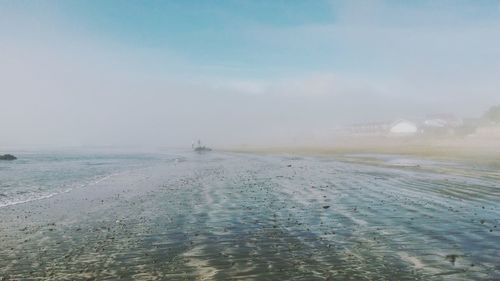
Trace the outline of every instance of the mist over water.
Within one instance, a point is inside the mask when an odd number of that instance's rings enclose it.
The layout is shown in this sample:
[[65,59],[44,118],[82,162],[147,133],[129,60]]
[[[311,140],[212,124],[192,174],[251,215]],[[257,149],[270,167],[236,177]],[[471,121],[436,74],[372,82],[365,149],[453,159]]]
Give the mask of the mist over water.
[[111,1],[104,4],[97,1],[42,1],[35,3],[5,1],[0,4],[0,78],[2,146],[143,146],[152,147],[165,146],[184,147],[200,137],[216,146],[267,145],[306,143],[314,136],[323,140],[332,135],[335,128],[361,122],[390,122],[400,119],[421,119],[430,114],[450,113],[463,118],[480,117],[489,107],[499,104],[500,13],[495,2],[395,3],[391,1],[343,1],[287,4],[262,2],[246,3],[231,2],[224,4],[165,3],[151,4]]

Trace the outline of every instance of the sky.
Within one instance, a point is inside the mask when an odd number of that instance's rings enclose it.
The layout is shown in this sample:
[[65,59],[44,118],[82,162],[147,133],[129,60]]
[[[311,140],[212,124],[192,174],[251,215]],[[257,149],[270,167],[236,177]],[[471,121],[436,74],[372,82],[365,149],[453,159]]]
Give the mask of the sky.
[[231,0],[223,1],[47,1],[1,0],[0,8],[0,146],[46,145],[53,146],[114,146],[189,147],[193,140],[201,138],[205,143],[218,146],[278,144],[328,136],[336,127],[359,122],[389,121],[400,118],[417,120],[429,114],[450,113],[465,117],[478,117],[489,107],[500,103],[500,1],[476,0],[405,1],[373,0],[347,1],[259,1]]

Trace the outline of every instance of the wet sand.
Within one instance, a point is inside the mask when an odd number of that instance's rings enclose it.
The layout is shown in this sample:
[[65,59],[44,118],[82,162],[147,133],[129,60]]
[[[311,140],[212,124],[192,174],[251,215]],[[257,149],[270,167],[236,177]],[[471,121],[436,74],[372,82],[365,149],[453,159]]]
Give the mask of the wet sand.
[[340,157],[294,157],[247,154],[212,153],[203,155],[189,154],[174,163],[163,163],[118,174],[93,185],[46,199],[0,208],[0,277],[6,280],[327,280],[500,280],[500,172],[493,166],[382,155],[344,155]]
[[315,142],[291,145],[263,146],[236,146],[226,150],[230,152],[257,153],[267,155],[283,154],[288,155],[317,156],[337,157],[348,154],[376,154],[403,155],[440,160],[446,160],[463,161],[500,166],[500,138],[484,137],[465,137],[461,138],[455,137],[428,138],[420,137],[392,137],[383,136],[379,137],[340,137],[324,142]]

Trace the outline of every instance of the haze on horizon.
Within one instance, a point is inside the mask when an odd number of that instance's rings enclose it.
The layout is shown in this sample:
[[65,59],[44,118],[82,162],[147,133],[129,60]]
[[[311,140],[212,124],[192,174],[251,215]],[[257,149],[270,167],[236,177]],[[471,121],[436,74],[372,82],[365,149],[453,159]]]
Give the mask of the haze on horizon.
[[211,145],[276,144],[320,132],[326,134],[337,126],[354,122],[375,121],[445,112],[467,117],[478,117],[489,107],[500,103],[500,1],[168,1],[6,1],[0,1],[0,114],[1,146],[45,145],[78,146],[102,145],[189,146],[193,140],[200,138]]

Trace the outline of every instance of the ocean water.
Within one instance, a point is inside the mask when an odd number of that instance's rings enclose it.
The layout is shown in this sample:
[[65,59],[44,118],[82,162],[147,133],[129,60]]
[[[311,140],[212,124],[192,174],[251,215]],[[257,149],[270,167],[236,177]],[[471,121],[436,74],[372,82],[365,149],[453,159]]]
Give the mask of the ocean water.
[[7,206],[48,198],[64,192],[68,192],[76,188],[83,188],[88,185],[95,184],[104,179],[121,172],[153,164],[161,159],[152,155],[143,154],[137,155],[67,152],[36,153],[32,152],[21,152],[17,161],[0,161],[0,208]]
[[[64,189],[67,182],[85,186],[49,198],[0,208],[3,224],[0,230],[0,276],[17,280],[279,280],[500,280],[500,172],[496,166],[388,155],[349,155],[341,157],[302,157],[220,153],[198,154],[185,151],[174,156],[112,155],[70,157],[59,160],[67,164],[32,164],[39,177],[53,180],[54,175],[64,171],[75,177],[65,176],[52,187],[48,183],[43,190]],[[12,179],[21,178],[8,173],[22,169],[13,167],[1,172]],[[85,163],[103,163],[88,168]]]

